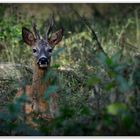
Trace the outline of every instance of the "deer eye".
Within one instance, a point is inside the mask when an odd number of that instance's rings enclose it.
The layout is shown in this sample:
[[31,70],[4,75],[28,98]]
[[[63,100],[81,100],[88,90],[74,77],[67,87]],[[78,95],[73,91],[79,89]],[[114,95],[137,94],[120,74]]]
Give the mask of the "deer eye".
[[36,53],[38,51],[35,49],[33,49],[33,53]]
[[52,48],[51,47],[48,51],[51,53],[52,52]]

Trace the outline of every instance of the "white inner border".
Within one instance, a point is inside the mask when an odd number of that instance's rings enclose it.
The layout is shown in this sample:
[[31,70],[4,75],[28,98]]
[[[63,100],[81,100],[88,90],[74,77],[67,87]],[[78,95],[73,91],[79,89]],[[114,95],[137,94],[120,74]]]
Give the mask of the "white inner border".
[[[140,5],[140,0],[132,0],[134,1],[130,0],[82,0],[78,1],[74,0],[0,0],[0,3],[139,3]],[[117,137],[113,136],[114,137],[99,137],[95,136],[91,137],[92,136],[88,137],[81,136],[79,137],[52,137],[34,137],[36,136],[30,137],[24,137],[26,136],[20,137],[14,137],[16,136],[8,137],[2,137],[4,136],[0,137],[1,140],[9,139],[7,140],[16,139],[23,139],[27,140],[32,139],[32,140],[39,139],[51,140],[52,139],[56,140],[59,139],[65,140],[66,139],[70,139],[74,140],[81,139],[87,140],[88,139],[96,140],[111,139],[119,140],[130,139],[140,139],[140,137],[129,137],[131,136],[123,137],[119,137],[121,136]]]

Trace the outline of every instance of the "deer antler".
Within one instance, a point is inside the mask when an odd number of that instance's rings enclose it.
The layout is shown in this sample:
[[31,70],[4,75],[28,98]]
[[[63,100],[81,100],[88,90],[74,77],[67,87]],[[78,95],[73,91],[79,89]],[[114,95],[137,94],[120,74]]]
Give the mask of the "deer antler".
[[54,23],[54,14],[52,14],[52,16],[47,20],[46,25],[47,27],[48,25],[47,29],[46,34],[46,40],[48,40],[49,35],[52,29],[53,29]]
[[38,30],[36,29],[36,25],[33,21],[32,26],[37,40],[41,39],[40,38],[40,36]]

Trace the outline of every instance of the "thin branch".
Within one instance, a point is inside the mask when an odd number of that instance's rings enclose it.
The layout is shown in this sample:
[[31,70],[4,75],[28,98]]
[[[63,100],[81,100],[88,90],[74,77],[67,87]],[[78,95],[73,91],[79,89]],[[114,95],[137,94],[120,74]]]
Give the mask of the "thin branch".
[[90,25],[88,21],[83,17],[72,7],[71,7],[74,12],[81,20],[86,26],[92,34],[93,41],[94,40],[95,40],[97,44],[98,49],[96,49],[101,51],[109,58],[108,56],[104,51],[100,43],[96,34],[94,30]]

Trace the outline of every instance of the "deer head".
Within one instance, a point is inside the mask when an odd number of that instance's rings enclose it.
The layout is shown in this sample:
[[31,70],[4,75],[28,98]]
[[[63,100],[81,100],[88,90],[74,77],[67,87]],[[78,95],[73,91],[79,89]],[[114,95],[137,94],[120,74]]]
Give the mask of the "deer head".
[[46,33],[45,38],[41,38],[41,37],[36,27],[36,25],[34,22],[32,26],[33,28],[33,32],[32,32],[28,29],[24,27],[22,29],[22,33],[23,41],[28,45],[32,47],[34,58],[35,56],[36,63],[39,67],[41,69],[47,69],[48,65],[49,66],[51,59],[51,54],[54,47],[54,46],[60,42],[63,36],[63,29],[61,29],[51,34],[50,38],[49,35],[53,27],[54,23],[53,17],[49,22]]

